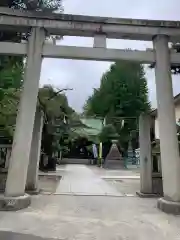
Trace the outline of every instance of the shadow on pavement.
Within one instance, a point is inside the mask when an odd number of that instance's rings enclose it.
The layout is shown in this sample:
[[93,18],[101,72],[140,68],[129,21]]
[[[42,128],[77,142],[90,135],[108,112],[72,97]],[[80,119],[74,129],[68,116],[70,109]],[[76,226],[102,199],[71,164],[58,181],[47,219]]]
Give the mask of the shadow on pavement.
[[36,236],[29,234],[24,234],[12,232],[2,231],[0,231],[0,240],[53,240],[53,239],[41,237]]

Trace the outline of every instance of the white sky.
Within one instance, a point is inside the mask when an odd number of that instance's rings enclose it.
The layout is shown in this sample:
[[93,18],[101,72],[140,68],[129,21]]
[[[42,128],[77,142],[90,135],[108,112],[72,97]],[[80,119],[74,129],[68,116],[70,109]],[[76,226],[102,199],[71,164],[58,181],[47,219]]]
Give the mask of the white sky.
[[[88,96],[92,94],[92,89],[99,86],[102,74],[110,67],[110,63],[106,62],[88,61],[57,59],[44,59],[41,74],[41,84],[51,84],[60,88],[67,87],[73,88],[73,91],[67,92],[69,103],[76,111],[81,111],[83,105]],[[151,19],[174,20],[180,20],[180,0],[138,0],[113,0],[109,1],[99,0],[93,0],[89,1],[85,0],[63,0],[64,9],[64,13],[81,14],[85,15],[127,18],[140,18]],[[121,48],[144,49],[152,46],[151,42],[120,40],[108,40],[107,44],[109,48]],[[94,40],[90,38],[74,37],[63,37],[65,38],[57,44],[80,46],[92,46]],[[149,92],[149,96],[153,107],[156,107],[156,95],[155,86],[154,71],[147,69],[146,74],[148,82]],[[180,76],[173,76],[173,84],[174,94],[180,93]]]

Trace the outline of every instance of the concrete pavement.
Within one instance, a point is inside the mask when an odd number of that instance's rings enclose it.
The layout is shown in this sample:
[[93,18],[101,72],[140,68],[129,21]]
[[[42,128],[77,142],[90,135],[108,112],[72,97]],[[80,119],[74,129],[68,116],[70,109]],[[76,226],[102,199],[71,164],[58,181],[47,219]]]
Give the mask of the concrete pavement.
[[[112,196],[122,196],[122,194],[118,191],[112,185],[108,184],[109,183],[105,181],[91,169],[94,169],[85,165],[66,165],[65,167],[63,176],[57,189],[55,194],[62,194],[75,195],[102,196],[107,196],[105,195]],[[60,169],[59,169],[60,172],[62,170]],[[58,171],[58,167],[57,170]]]
[[[33,196],[32,204],[29,208],[16,212],[0,212],[0,231],[9,231],[37,236],[44,238],[70,240],[152,240],[178,240],[180,235],[180,217],[177,217],[163,213],[157,209],[156,205],[157,201],[154,199],[141,199],[137,197],[126,197],[92,196],[48,195]],[[5,240],[7,239],[0,238],[0,239]]]
[[[73,166],[59,166],[57,173],[62,175],[62,179],[68,183],[69,178],[73,191],[67,195],[63,195],[63,188],[61,188],[62,181],[56,191],[60,193],[49,195],[41,195],[33,196],[31,206],[26,209],[15,212],[0,212],[0,240],[51,240],[55,239],[60,240],[135,240],[178,240],[180,235],[180,216],[167,215],[156,208],[157,203],[157,199],[142,199],[135,196],[131,197],[124,194],[121,196],[109,196],[105,193],[112,191],[116,191],[121,194],[128,191],[130,193],[138,187],[138,179],[123,179],[122,182],[118,180],[118,186],[112,181],[108,182],[102,179],[101,176],[108,176],[108,170],[93,168],[95,167]],[[125,170],[114,171],[114,175],[131,176],[130,172]],[[103,195],[93,196],[90,194],[99,194]],[[109,175],[114,176],[111,170]],[[80,193],[84,193],[85,196],[81,196]],[[74,194],[75,192],[80,194]]]

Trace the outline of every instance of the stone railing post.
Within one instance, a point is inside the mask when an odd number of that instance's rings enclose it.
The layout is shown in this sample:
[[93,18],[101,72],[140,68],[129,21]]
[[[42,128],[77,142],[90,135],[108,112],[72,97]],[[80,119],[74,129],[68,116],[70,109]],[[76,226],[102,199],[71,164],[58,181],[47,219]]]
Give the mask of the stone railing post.
[[140,196],[145,197],[151,197],[152,195],[152,157],[151,148],[150,129],[150,116],[146,114],[142,114],[139,119],[139,134],[140,154],[140,192],[136,193]]

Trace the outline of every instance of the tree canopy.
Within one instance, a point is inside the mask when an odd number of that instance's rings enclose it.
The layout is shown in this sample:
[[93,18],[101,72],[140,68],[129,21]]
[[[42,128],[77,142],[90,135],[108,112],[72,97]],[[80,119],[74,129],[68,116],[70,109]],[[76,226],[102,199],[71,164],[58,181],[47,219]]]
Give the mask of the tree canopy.
[[104,143],[110,141],[114,140],[119,138],[119,135],[118,135],[116,130],[114,126],[115,125],[109,124],[108,124],[104,126],[100,134],[99,135],[99,140]]
[[[15,122],[16,112],[22,85],[23,81],[24,65],[24,61],[23,57],[19,56],[0,56],[0,102],[1,100],[0,107],[0,125],[4,126],[5,129],[8,129],[8,134],[12,135],[13,130],[13,126]],[[38,11],[50,11],[52,12],[56,10],[62,11],[61,0],[0,0],[0,7],[6,7],[18,9],[24,9]],[[0,41],[7,41],[20,42],[23,38],[28,36],[28,33],[22,35],[18,32],[5,30],[6,31],[1,31],[0,37]]]
[[19,102],[19,100],[22,84],[23,72],[23,68],[22,59],[18,57],[11,57],[5,56],[0,58],[1,62],[0,63],[0,124],[1,128],[4,128],[4,133],[8,136],[12,136],[13,134],[14,127],[16,116],[17,106]]
[[84,114],[87,116],[95,116],[102,117],[106,119],[106,124],[113,124],[115,127],[120,139],[122,145],[127,144],[132,137],[130,132],[137,130],[138,118],[141,113],[150,110],[150,105],[148,99],[148,91],[146,79],[143,65],[135,62],[119,61],[111,65],[108,71],[104,73],[101,79],[100,87],[94,90],[92,95],[88,98],[84,106]]
[[6,7],[15,8],[19,9],[19,8],[23,9],[34,10],[40,10],[38,11],[48,10],[52,11],[57,10],[62,7],[62,1],[60,0],[1,0],[1,1],[0,5]]
[[[71,114],[75,113],[74,112],[73,110],[68,104],[67,98],[63,92],[63,89],[59,90],[54,88],[50,85],[45,85],[44,87],[40,88],[39,93],[38,100],[39,104],[43,111],[45,116],[44,120],[45,120],[43,129],[42,138],[42,149],[44,153],[48,156],[50,161],[53,154],[53,152],[60,150],[60,145],[64,145],[64,142],[68,135],[67,122],[71,118]],[[59,131],[56,130],[59,129]]]
[[150,106],[148,99],[148,90],[143,66],[137,63],[133,62],[120,61],[111,65],[110,69],[102,76],[101,80],[100,87],[94,90],[93,94],[88,98],[84,106],[84,114],[90,116],[97,115],[95,116],[108,117],[138,117],[140,113],[148,110]]

